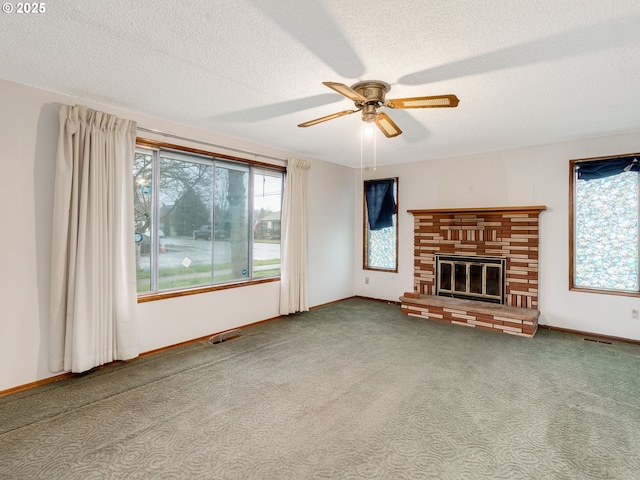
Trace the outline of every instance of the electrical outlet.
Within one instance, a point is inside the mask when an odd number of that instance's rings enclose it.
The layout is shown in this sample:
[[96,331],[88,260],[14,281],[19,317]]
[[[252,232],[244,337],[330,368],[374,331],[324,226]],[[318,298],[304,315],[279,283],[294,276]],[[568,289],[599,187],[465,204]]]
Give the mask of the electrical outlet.
[[631,314],[631,318],[637,320],[640,318],[639,310],[637,309],[632,309]]
[[[364,282],[365,284],[369,284],[369,277],[365,277]],[[637,310],[636,313],[637,315]]]

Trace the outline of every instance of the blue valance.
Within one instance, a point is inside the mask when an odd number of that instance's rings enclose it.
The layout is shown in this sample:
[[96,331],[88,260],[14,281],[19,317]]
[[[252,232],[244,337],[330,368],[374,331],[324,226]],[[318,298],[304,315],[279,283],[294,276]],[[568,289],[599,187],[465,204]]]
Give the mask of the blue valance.
[[395,179],[383,179],[377,180],[364,181],[365,189],[367,213],[370,230],[380,230],[380,229],[393,226],[393,216],[396,212],[396,206],[394,192]]
[[635,156],[622,157],[582,162],[577,163],[575,167],[577,174],[577,178],[581,180],[590,180],[603,178],[619,174],[626,171],[631,171],[638,172],[640,169],[640,158]]

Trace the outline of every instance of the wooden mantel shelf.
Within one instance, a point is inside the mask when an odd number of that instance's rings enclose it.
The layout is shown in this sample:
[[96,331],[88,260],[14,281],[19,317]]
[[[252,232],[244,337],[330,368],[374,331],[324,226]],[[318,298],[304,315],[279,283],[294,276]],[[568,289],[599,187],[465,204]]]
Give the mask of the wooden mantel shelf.
[[542,211],[546,210],[547,206],[508,206],[504,207],[484,207],[466,208],[462,207],[458,208],[430,209],[408,210],[406,211],[414,215],[437,214],[455,214],[478,213],[525,213],[538,212],[538,214]]

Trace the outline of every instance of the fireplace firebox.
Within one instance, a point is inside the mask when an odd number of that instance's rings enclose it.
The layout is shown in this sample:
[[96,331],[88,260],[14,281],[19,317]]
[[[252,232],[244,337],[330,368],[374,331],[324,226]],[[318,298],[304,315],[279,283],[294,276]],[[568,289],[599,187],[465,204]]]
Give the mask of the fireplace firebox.
[[436,295],[456,298],[476,300],[500,304],[504,304],[505,296],[505,281],[506,259],[498,257],[489,257],[454,255],[446,255],[436,254]]

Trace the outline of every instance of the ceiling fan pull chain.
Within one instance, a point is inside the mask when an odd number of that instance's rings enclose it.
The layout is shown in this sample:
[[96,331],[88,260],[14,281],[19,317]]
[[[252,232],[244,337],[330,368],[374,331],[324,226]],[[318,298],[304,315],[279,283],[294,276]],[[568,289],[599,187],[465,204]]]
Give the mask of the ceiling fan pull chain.
[[374,133],[373,138],[373,144],[374,156],[373,169],[375,173],[377,166],[377,134]]
[[361,185],[363,182],[363,154],[364,134],[364,125],[366,124],[361,124],[360,133],[360,167]]

